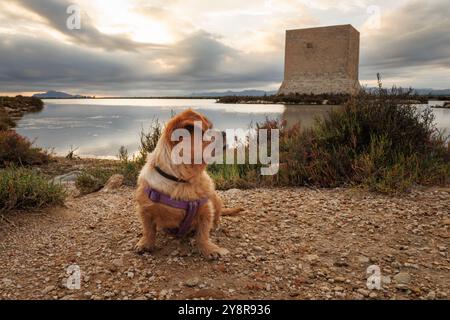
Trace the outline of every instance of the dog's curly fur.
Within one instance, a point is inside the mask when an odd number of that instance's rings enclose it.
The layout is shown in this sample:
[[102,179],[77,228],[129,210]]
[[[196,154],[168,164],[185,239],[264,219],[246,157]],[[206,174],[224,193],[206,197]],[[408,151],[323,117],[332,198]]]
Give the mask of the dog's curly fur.
[[[210,240],[210,230],[219,225],[221,215],[231,215],[240,212],[242,208],[224,209],[221,200],[216,191],[214,183],[206,171],[206,164],[173,164],[171,160],[171,152],[176,142],[171,141],[172,132],[177,129],[186,128],[192,129],[196,121],[202,123],[202,131],[212,128],[212,123],[204,116],[192,110],[188,109],[171,119],[165,127],[155,149],[148,157],[147,162],[139,174],[136,196],[138,211],[143,227],[142,237],[136,245],[137,252],[152,251],[155,247],[156,236],[158,229],[178,228],[186,213],[185,210],[173,208],[163,204],[153,202],[149,199],[145,189],[150,187],[170,196],[174,199],[188,201],[204,198],[208,198],[208,202],[199,208],[196,216],[190,228],[196,231],[196,241],[200,253],[207,258],[214,259],[229,253],[227,249],[219,247]],[[167,173],[188,182],[186,183],[178,183],[161,176],[155,169],[156,165]],[[204,143],[204,149],[208,143]]]

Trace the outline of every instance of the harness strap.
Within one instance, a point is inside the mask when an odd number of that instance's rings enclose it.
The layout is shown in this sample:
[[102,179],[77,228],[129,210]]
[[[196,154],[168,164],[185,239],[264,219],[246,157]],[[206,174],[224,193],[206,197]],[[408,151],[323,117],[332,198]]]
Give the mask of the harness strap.
[[173,208],[186,210],[185,216],[179,227],[174,229],[170,229],[169,231],[178,237],[183,237],[188,232],[197,213],[199,208],[203,205],[207,203],[208,198],[201,198],[196,200],[190,201],[177,200],[173,199],[169,196],[158,191],[150,188],[146,188],[145,191],[151,201],[167,205]]

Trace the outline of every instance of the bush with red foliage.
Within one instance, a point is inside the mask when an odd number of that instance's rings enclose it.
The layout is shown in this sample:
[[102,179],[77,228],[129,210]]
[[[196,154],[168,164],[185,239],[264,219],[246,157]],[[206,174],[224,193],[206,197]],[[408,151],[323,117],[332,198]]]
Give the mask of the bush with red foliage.
[[33,165],[38,165],[46,163],[50,161],[50,155],[45,151],[40,148],[33,147],[33,144],[27,139],[21,136],[14,131],[10,130],[5,131],[0,131],[0,168],[15,164],[24,166]]

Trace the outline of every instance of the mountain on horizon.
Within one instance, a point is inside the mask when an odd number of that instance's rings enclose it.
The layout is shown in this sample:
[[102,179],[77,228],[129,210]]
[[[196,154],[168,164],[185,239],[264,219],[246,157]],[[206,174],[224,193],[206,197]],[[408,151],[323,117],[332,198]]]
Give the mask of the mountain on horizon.
[[34,97],[46,99],[44,98],[62,98],[60,99],[69,98],[81,98],[84,96],[78,95],[73,95],[63,92],[56,91],[50,90],[45,93],[35,94],[32,96]]

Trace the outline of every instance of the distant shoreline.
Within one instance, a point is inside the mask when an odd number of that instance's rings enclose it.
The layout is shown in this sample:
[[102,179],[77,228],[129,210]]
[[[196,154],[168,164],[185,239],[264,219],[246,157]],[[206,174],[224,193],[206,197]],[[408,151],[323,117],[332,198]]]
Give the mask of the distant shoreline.
[[216,100],[222,97],[194,97],[190,96],[186,97],[182,96],[175,96],[177,97],[172,96],[168,97],[162,96],[160,97],[64,97],[66,98],[58,97],[53,97],[39,98],[42,100],[95,100],[116,99],[203,99]]

